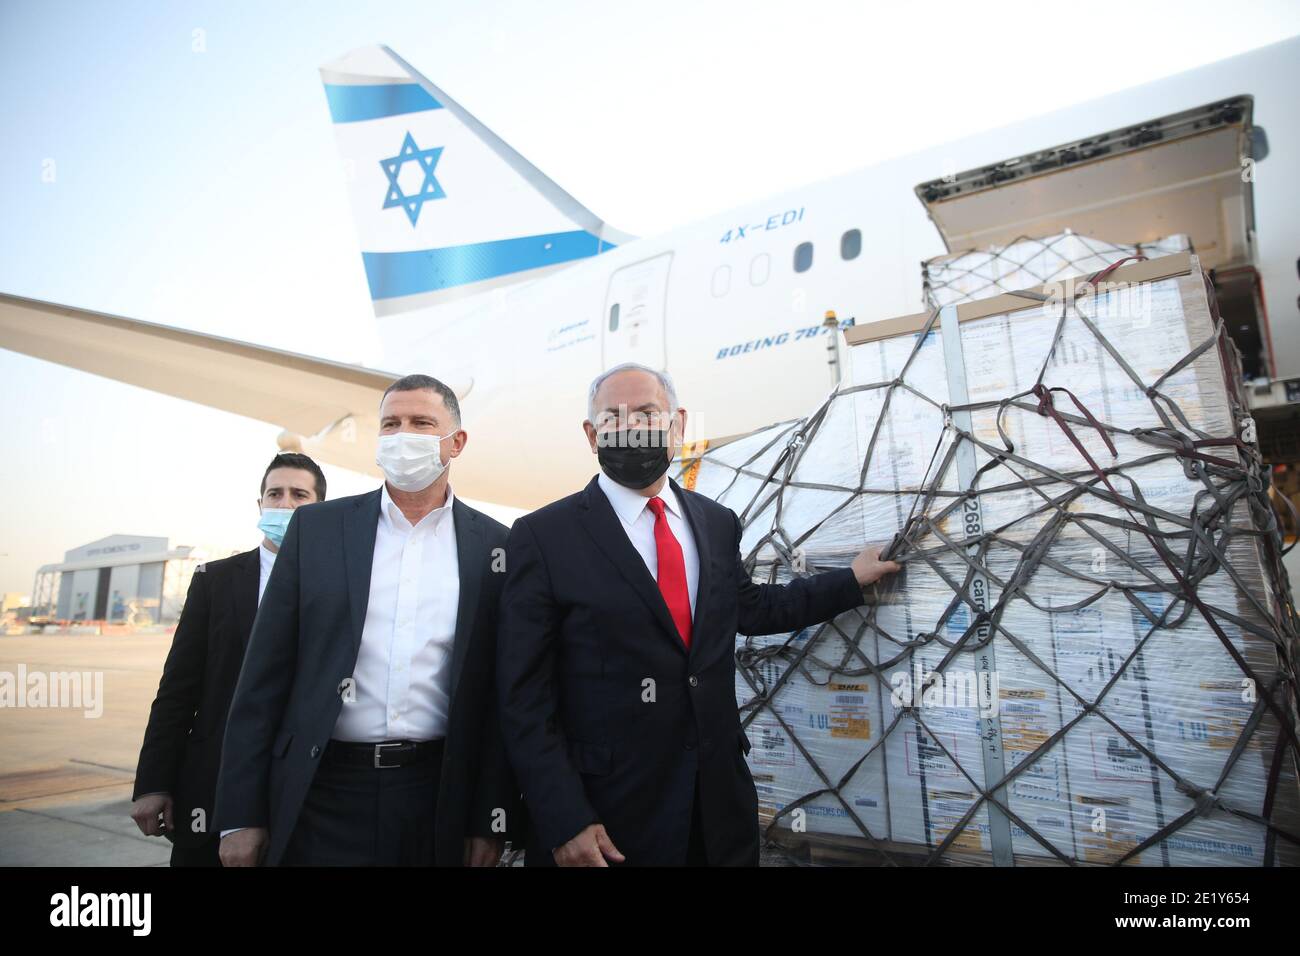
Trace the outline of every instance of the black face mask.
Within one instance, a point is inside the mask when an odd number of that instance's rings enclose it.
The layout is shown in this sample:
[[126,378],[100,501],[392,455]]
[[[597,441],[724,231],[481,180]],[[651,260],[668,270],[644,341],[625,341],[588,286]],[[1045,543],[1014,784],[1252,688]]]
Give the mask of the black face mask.
[[654,483],[669,469],[669,431],[638,428],[621,431],[609,431],[597,434],[597,454],[599,463],[605,474],[619,485],[632,489],[642,489]]

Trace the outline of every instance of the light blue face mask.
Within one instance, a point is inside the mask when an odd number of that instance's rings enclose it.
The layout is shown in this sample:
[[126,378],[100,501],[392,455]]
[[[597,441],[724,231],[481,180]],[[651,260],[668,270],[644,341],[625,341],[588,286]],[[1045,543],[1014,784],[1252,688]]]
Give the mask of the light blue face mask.
[[257,526],[274,545],[278,548],[282,543],[286,529],[294,509],[266,508],[262,512]]

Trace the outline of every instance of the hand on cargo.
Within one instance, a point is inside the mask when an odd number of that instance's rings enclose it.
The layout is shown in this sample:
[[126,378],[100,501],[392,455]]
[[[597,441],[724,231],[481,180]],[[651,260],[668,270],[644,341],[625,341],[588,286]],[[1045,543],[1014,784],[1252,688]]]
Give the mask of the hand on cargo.
[[882,548],[878,546],[868,546],[861,551],[852,562],[851,567],[859,585],[864,586],[875,582],[886,575],[899,571],[902,567],[898,562],[880,559]]
[[573,838],[553,851],[557,866],[575,866],[608,867],[608,861],[623,862],[624,857],[613,844],[603,825],[596,823],[588,826]]

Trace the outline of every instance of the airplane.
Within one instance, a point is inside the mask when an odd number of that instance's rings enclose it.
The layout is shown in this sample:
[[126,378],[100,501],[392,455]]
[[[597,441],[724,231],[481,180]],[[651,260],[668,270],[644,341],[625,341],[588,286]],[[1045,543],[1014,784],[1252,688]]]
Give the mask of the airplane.
[[[807,415],[833,388],[841,329],[922,310],[920,263],[938,255],[1070,230],[1120,243],[1140,243],[1184,233],[1213,275],[1275,445],[1299,459],[1300,357],[1300,189],[1294,176],[1300,147],[1294,91],[1300,88],[1299,36],[1162,80],[754,202],[657,236],[639,238],[610,226],[525,159],[451,96],[384,45],[356,49],[320,69],[361,243],[361,280],[368,284],[384,354],[382,369],[345,364],[177,328],[9,295],[0,295],[0,347],[279,425],[281,447],[378,477],[374,456],[379,395],[400,374],[426,371],[457,391],[473,449],[454,464],[458,492],[479,500],[529,509],[579,489],[596,469],[582,433],[587,385],[601,370],[628,360],[670,371],[689,415],[688,439],[717,439]],[[887,136],[889,103],[876,101],[845,121],[878,123]]]

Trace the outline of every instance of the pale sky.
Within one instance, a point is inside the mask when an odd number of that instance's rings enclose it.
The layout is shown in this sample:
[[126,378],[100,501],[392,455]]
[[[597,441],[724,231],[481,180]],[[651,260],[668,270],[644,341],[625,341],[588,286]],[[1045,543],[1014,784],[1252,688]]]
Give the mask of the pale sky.
[[[1300,2],[1249,0],[1230,18],[1221,2],[1003,2],[992,8],[938,0],[922,5],[808,2],[395,2],[121,2],[2,0],[0,9],[0,259],[0,291],[204,331],[351,363],[377,363],[380,349],[317,67],[358,45],[385,42],[598,215],[627,232],[647,236],[770,194],[1111,93],[1300,34]],[[0,350],[0,383],[6,436],[0,552],[0,591],[29,592],[36,568],[89,541],[112,533],[158,535],[223,554],[256,546],[256,488],[279,428]],[[370,490],[377,480],[325,465],[331,497]]]

